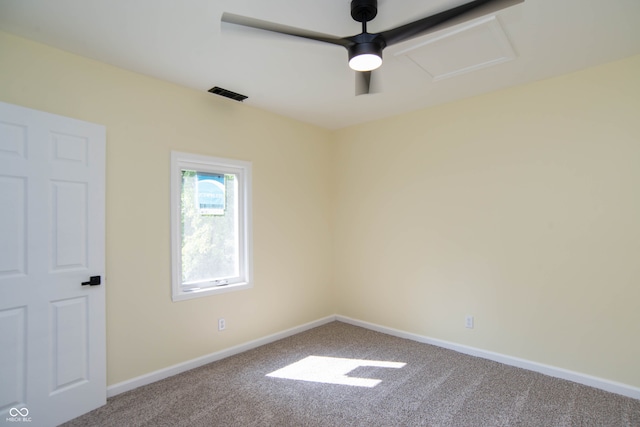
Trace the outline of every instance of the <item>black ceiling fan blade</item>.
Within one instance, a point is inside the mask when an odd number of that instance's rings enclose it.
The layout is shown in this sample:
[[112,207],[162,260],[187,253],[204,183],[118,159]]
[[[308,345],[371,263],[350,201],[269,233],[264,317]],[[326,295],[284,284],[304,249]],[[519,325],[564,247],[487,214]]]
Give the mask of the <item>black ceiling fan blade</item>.
[[234,24],[257,29],[282,34],[333,44],[346,47],[352,43],[348,40],[330,35],[306,30],[262,20],[224,12],[221,18],[222,22]]
[[363,72],[356,72],[356,96],[362,95],[370,93],[371,83],[372,71],[365,71]]
[[389,30],[379,33],[385,41],[387,46],[398,43],[433,32],[498,11],[523,2],[525,0],[475,0],[459,6]]

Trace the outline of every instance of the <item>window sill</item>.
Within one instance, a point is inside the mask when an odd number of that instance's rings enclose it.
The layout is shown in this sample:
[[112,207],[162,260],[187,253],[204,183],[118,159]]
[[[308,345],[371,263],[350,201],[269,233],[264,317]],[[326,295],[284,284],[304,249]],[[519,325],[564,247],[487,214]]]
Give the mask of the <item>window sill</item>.
[[244,282],[240,283],[232,284],[222,286],[201,288],[194,289],[186,291],[180,290],[174,290],[172,298],[174,302],[209,296],[248,289],[253,287],[252,283]]

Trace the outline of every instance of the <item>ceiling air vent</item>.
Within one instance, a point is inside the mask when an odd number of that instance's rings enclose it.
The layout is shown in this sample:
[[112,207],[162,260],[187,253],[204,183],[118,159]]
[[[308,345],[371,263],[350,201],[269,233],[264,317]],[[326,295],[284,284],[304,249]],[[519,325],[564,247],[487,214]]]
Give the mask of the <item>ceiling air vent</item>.
[[225,97],[241,102],[249,97],[236,93],[216,86],[208,90],[208,92]]

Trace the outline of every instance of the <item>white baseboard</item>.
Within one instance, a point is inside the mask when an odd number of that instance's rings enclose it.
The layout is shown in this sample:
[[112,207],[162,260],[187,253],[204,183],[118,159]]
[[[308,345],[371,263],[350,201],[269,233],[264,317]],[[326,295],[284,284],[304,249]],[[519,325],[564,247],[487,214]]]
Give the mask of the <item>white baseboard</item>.
[[564,379],[610,392],[640,400],[640,388],[560,368],[523,359],[442,340],[427,337],[339,315],[333,315],[315,321],[236,346],[178,364],[109,386],[107,390],[107,397],[112,397],[119,394],[210,363],[247,351],[337,320],[346,323],[394,336],[453,350],[462,353],[537,372],[554,377]]
[[181,363],[124,381],[107,387],[107,397],[111,397],[134,389],[198,367],[244,352],[308,330],[336,320],[336,316],[332,315],[315,321],[280,332],[233,347]]
[[571,381],[621,395],[640,400],[640,388],[560,368],[523,359],[446,341],[427,337],[367,322],[354,319],[336,314],[335,319],[339,321],[394,336],[453,350],[462,353],[537,372],[550,376]]

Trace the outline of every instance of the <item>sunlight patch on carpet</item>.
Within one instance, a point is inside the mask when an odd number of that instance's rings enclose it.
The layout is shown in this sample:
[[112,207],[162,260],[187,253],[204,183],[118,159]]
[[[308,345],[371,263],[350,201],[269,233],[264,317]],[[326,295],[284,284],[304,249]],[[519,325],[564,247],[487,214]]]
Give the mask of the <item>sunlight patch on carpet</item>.
[[270,373],[266,376],[271,377],[305,381],[363,387],[374,387],[379,384],[382,380],[367,378],[351,377],[347,375],[358,367],[403,368],[407,363],[397,362],[368,360],[315,356],[310,356],[280,369]]

